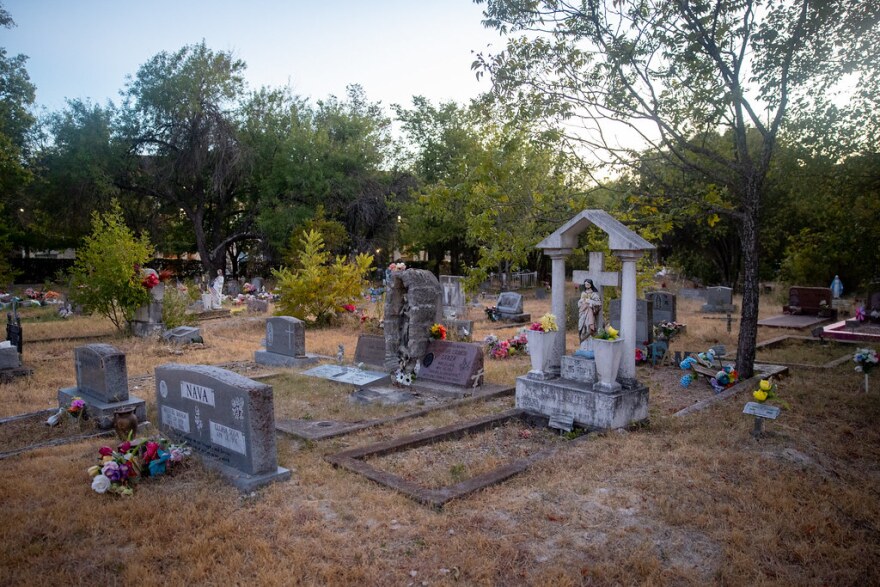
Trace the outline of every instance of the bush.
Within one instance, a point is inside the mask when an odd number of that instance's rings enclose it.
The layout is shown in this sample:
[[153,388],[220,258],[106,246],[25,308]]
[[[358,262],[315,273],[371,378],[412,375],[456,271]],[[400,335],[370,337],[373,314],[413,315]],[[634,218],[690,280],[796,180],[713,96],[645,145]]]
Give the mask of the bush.
[[331,263],[331,254],[324,250],[324,243],[320,232],[312,230],[303,233],[300,267],[294,271],[283,268],[273,271],[273,276],[277,279],[280,301],[276,303],[278,314],[291,316],[316,324],[327,324],[335,317],[343,305],[355,303],[360,300],[362,292],[367,285],[365,278],[369,272],[373,261],[372,255],[360,254],[350,262],[340,255]]
[[170,329],[181,326],[194,324],[196,321],[195,316],[186,313],[187,308],[190,303],[190,297],[185,293],[180,291],[171,284],[166,284],[164,296],[162,318],[165,328]]
[[118,204],[114,199],[110,211],[103,215],[96,212],[92,213],[92,232],[77,251],[77,257],[72,270],[72,287],[69,296],[75,304],[79,304],[88,312],[96,312],[110,319],[119,331],[125,330],[132,319],[137,308],[150,302],[150,292],[141,285],[142,277],[138,268],[151,259],[154,250],[145,234],[137,239],[124,223],[121,210]]

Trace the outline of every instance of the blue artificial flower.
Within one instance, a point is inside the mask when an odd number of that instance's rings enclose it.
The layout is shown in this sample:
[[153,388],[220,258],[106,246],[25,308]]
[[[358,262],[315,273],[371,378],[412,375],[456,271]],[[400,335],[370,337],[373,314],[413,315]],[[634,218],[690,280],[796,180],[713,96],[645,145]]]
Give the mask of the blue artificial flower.
[[680,380],[680,382],[683,387],[687,388],[693,380],[693,375],[689,374],[683,376]]
[[149,468],[150,476],[154,476],[166,473],[166,463],[170,457],[170,453],[159,449],[157,453],[157,457],[149,462]]

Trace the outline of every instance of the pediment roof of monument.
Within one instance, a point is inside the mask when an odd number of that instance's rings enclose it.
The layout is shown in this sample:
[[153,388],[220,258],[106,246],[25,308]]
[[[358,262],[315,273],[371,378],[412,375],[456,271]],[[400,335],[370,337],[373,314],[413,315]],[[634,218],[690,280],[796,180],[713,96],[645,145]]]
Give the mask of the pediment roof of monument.
[[550,235],[537,244],[535,248],[552,249],[576,248],[578,244],[578,236],[592,225],[602,229],[609,237],[609,247],[612,251],[621,250],[639,251],[644,250],[654,250],[655,246],[621,223],[603,210],[593,209],[587,209],[579,213]]

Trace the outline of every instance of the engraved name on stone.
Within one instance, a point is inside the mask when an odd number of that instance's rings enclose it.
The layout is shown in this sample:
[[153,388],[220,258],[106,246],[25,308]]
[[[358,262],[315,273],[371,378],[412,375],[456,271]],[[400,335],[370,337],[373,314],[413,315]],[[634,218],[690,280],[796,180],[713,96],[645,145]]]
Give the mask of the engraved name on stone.
[[210,420],[210,431],[211,439],[213,443],[243,455],[247,455],[245,435],[242,432]]
[[161,407],[162,413],[162,421],[173,428],[185,433],[190,433],[189,417],[188,413],[176,409],[170,406],[164,405]]
[[187,382],[181,380],[181,397],[214,407],[215,405],[215,398],[213,389]]

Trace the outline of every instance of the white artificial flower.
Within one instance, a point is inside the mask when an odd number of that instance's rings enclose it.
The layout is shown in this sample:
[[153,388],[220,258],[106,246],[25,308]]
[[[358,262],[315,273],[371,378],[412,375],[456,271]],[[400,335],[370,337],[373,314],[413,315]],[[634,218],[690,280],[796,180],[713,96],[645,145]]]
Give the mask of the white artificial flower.
[[109,478],[102,474],[98,474],[100,475],[95,476],[92,483],[92,489],[99,493],[104,493],[111,487],[111,482]]

